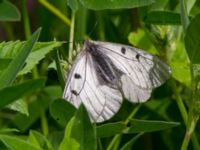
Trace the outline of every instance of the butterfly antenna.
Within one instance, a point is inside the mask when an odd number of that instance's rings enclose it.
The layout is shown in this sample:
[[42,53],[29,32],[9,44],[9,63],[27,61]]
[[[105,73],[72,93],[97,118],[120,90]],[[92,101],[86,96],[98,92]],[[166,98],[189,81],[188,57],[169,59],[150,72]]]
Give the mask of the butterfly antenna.
[[98,24],[98,22],[96,21],[91,31],[89,32],[88,36],[90,39],[90,37],[96,28]]

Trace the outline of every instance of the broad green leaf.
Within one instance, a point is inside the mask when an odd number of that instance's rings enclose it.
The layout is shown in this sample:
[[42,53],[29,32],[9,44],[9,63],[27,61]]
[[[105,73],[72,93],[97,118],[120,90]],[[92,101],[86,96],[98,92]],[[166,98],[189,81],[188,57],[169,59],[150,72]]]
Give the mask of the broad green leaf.
[[172,12],[162,11],[151,11],[151,13],[150,11],[144,19],[145,24],[146,23],[153,24],[165,25],[169,24],[176,25],[180,25],[181,23],[180,14]]
[[46,112],[49,106],[49,104],[51,100],[48,96],[49,95],[42,94],[42,93],[34,99],[35,100],[30,103],[29,102],[28,108],[29,112],[29,116],[27,116],[23,114],[18,114],[14,117],[12,121],[17,128],[23,131],[24,131],[30,128],[30,126],[34,124],[41,116],[41,114],[45,112],[45,110]]
[[29,115],[28,111],[28,107],[26,102],[23,98],[19,98],[21,99],[18,99],[12,103],[7,106],[9,109],[20,112],[20,113],[28,116]]
[[66,148],[70,149],[71,150],[80,150],[80,145],[75,139],[70,137],[71,135],[72,128],[74,123],[74,118],[72,118],[68,123],[66,128],[64,137],[59,147],[59,150],[66,150]]
[[4,70],[0,76],[0,88],[6,87],[7,86],[11,84],[15,79],[18,73],[22,68],[26,60],[26,59],[34,46],[36,41],[38,40],[40,34],[41,28],[39,28],[29,39],[20,51],[13,59],[10,63],[8,67]]
[[32,144],[36,146],[41,148],[42,149],[53,150],[53,148],[51,144],[47,139],[45,136],[40,133],[36,131],[31,130],[29,134],[28,141]]
[[192,19],[187,29],[185,37],[185,45],[190,61],[194,64],[199,64],[200,62],[200,35],[199,37],[200,33],[200,29],[199,31],[200,23],[200,14],[199,14],[194,18]]
[[33,145],[26,141],[21,139],[18,137],[11,136],[5,135],[0,135],[0,140],[11,150],[42,150],[42,149],[34,145]]
[[87,8],[96,10],[111,9],[116,9],[133,8],[140,7],[149,5],[153,3],[155,1],[153,0],[80,0],[80,1],[83,5],[83,6]]
[[1,0],[0,3],[0,21],[20,21],[21,16],[20,15],[19,11],[18,10],[13,4],[6,0]]
[[126,127],[124,123],[122,122],[118,122],[114,123],[109,123],[101,125],[97,127],[96,126],[97,137],[102,137],[100,138],[113,136],[115,135],[123,132],[123,131]]
[[138,29],[137,32],[131,32],[128,37],[129,42],[133,45],[138,47],[139,48],[144,49],[144,50],[154,54],[158,54],[158,53],[154,46],[150,40],[146,35],[144,31],[145,30]]
[[67,3],[69,6],[73,11],[77,11],[79,7],[79,3],[78,0],[67,0]]
[[172,57],[171,55],[171,60],[170,64],[172,71],[172,76],[178,81],[188,86],[190,85],[191,78],[190,75],[191,75],[190,72],[190,65],[189,67],[190,62],[183,42],[176,42],[176,49],[171,53]]
[[62,94],[63,92],[60,86],[46,86],[43,91],[44,91],[45,94],[49,94],[48,95],[51,99],[52,100],[58,99],[58,98],[62,97]]
[[76,110],[76,109],[73,105],[66,101],[62,99],[57,99],[59,100],[55,100],[50,106],[50,112],[52,116],[58,123],[64,127],[65,127],[69,120],[73,117]]
[[0,71],[1,71],[7,68],[7,67],[11,61],[12,59],[5,58],[5,59],[0,58]]
[[179,125],[181,124],[177,122],[172,122],[160,121],[150,120],[152,121],[148,120],[142,120],[132,119],[131,122],[131,126],[125,130],[124,129],[124,133],[131,133],[148,132],[153,132],[163,130],[169,129]]
[[188,64],[181,62],[172,62],[170,65],[172,69],[172,75],[175,79],[181,83],[185,84],[185,85],[189,86],[191,82],[191,77],[190,77],[191,75],[190,70],[189,66],[190,68],[189,64]]
[[124,144],[122,148],[119,149],[121,150],[132,150],[132,146],[137,140],[137,139],[141,137],[144,133],[139,133],[130,140],[128,142]]
[[35,79],[37,80],[33,80],[27,81],[18,85],[16,85],[0,89],[0,95],[1,99],[0,104],[0,108],[2,108],[8,104],[9,104],[14,101],[18,99],[35,91],[38,89],[43,87],[45,82],[45,80],[43,79]]
[[96,150],[97,148],[96,138],[96,134],[94,126],[91,124],[90,119],[84,106],[82,105],[81,105],[75,115],[71,132],[71,138],[75,139],[80,145],[80,150],[87,150],[91,149],[92,150]]

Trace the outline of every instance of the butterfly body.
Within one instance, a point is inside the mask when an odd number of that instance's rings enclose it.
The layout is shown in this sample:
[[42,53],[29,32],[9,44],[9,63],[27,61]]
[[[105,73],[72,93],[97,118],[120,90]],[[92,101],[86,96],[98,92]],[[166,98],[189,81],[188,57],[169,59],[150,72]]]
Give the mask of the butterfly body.
[[149,99],[151,93],[154,88],[160,86],[165,80],[169,78],[170,72],[170,68],[163,62],[156,57],[146,52],[136,48],[124,45],[105,42],[93,41],[88,40],[84,44],[83,50],[79,54],[68,76],[68,78],[63,96],[67,100],[71,103],[78,108],[82,102],[88,111],[92,121],[101,122],[110,118],[118,111],[122,103],[123,97],[126,97],[129,101],[134,102],[144,102]]

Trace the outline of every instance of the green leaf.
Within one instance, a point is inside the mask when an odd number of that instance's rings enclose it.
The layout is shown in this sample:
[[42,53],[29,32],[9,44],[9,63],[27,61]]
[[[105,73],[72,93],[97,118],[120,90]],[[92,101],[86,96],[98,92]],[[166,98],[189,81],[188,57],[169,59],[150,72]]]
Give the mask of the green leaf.
[[130,140],[126,143],[124,145],[120,150],[132,150],[132,145],[136,142],[138,138],[139,138],[145,133],[139,133]]
[[17,137],[5,135],[0,135],[0,140],[11,150],[24,150],[22,149],[31,150],[43,150],[38,147],[29,143],[29,142],[23,140]]
[[180,125],[180,123],[176,122],[171,122],[161,121],[157,121],[141,120],[140,120],[135,119],[131,120],[131,126],[125,130],[124,129],[124,133],[131,133],[148,132],[152,132],[157,131],[164,130],[175,127],[176,126]]
[[67,3],[69,6],[73,11],[77,11],[79,7],[79,3],[78,0],[67,0]]
[[7,68],[7,67],[11,61],[13,59],[6,58],[4,59],[0,58],[0,71],[1,71]]
[[190,86],[191,82],[191,80],[190,65],[189,67],[190,62],[183,42],[176,42],[176,48],[174,52],[173,54],[172,52],[172,55],[170,65],[172,69],[172,76],[178,81],[188,86]]
[[71,104],[65,100],[61,99],[58,99],[54,101],[53,102],[50,106],[50,112],[52,116],[58,123],[64,127],[65,127],[69,120],[73,117],[76,110],[76,108]]
[[96,10],[111,9],[116,9],[133,8],[140,7],[149,5],[153,3],[155,1],[153,0],[80,0],[80,1],[83,5],[84,6],[87,8]]
[[172,75],[175,79],[181,83],[185,84],[185,85],[189,86],[191,82],[191,75],[190,70],[189,66],[190,68],[189,64],[188,64],[181,62],[172,62],[170,65],[172,69]]
[[199,14],[193,19],[192,19],[190,23],[186,32],[185,39],[184,38],[185,42],[185,46],[190,60],[193,64],[199,64],[200,62],[200,35],[199,37],[200,33],[200,29],[199,31],[200,23],[200,14]]
[[73,124],[71,134],[71,138],[75,139],[80,145],[80,150],[87,150],[91,149],[92,150],[96,150],[97,148],[96,138],[96,134],[94,126],[91,124],[90,119],[84,106],[82,105],[81,105],[76,113]]
[[0,134],[3,134],[8,133],[6,134],[14,132],[18,132],[20,131],[14,128],[3,128],[1,129],[0,130]]
[[158,54],[158,53],[154,46],[147,36],[146,35],[144,31],[145,30],[139,29],[138,28],[137,32],[131,32],[128,37],[129,42],[133,45],[134,45],[142,49],[144,49],[144,50],[154,54]]
[[70,137],[71,135],[72,128],[74,123],[74,118],[72,118],[67,125],[65,132],[65,135],[60,145],[59,150],[66,150],[66,147],[71,150],[80,150],[80,144],[74,139]]
[[28,111],[28,107],[26,101],[22,98],[21,98],[17,100],[7,106],[9,109],[20,112],[20,113],[28,116],[29,115]]
[[18,54],[13,59],[7,68],[3,72],[0,76],[0,88],[1,88],[5,87],[9,85],[14,81],[16,77],[18,72],[20,71],[24,64],[26,59],[34,46],[36,41],[37,41],[40,34],[41,28],[39,28],[29,39]]
[[48,95],[51,100],[54,100],[59,98],[63,96],[62,95],[63,92],[60,86],[46,86],[43,91],[44,91],[44,93]]
[[162,11],[151,11],[151,13],[150,11],[144,19],[145,24],[146,23],[153,24],[165,25],[169,24],[176,25],[180,25],[181,23],[180,14],[172,12]]
[[[190,14],[190,16],[195,16],[200,13],[200,0],[196,0],[195,3],[191,9]],[[189,1],[188,0],[188,2],[189,2]]]
[[28,57],[26,61],[26,64],[24,68],[19,72],[19,75],[22,75],[27,73],[31,71],[34,67],[35,66],[40,62],[38,61],[41,61],[45,56],[47,54],[53,50],[55,50],[53,49],[60,46],[65,42],[58,42],[55,41],[51,42],[45,42],[41,43],[41,42],[36,43],[35,47]]
[[18,10],[13,4],[6,0],[1,0],[0,3],[0,21],[20,21],[21,16],[20,15],[19,11]]
[[183,28],[183,31],[186,31],[188,27],[189,23],[189,19],[186,6],[185,4],[185,0],[180,0],[181,10],[181,20]]
[[32,80],[22,83],[18,85],[13,85],[15,86],[8,87],[1,89],[0,90],[0,95],[1,99],[0,104],[0,108],[2,108],[8,104],[9,104],[14,101],[22,97],[31,93],[44,86],[45,80],[43,79],[35,79],[37,80]]
[[49,104],[51,100],[48,96],[48,95],[43,94],[41,93],[38,97],[37,96],[35,100],[30,103],[29,102],[28,108],[29,112],[29,116],[27,116],[23,114],[18,114],[14,117],[12,121],[17,128],[23,131],[24,131],[30,128],[30,126],[34,124],[41,116],[41,114],[45,112],[45,110],[46,112],[49,106]]
[[49,150],[53,150],[53,148],[51,144],[47,139],[45,136],[40,133],[36,131],[31,130],[29,134],[28,141],[32,144],[36,146],[41,148],[42,149]]
[[[52,42],[36,42],[31,52],[27,58],[25,62],[25,66],[23,68],[18,74],[18,75],[22,75],[27,73],[31,71],[31,69],[39,63],[45,56],[46,55],[57,47],[61,46],[64,42],[50,41]],[[4,42],[0,43],[0,57],[3,59],[0,59],[0,70],[1,70],[5,69],[14,57],[19,53],[21,49],[26,43],[27,42],[21,41],[10,41],[8,42]]]
[[126,127],[124,123],[122,122],[118,122],[114,123],[109,123],[101,125],[97,127],[96,126],[97,137],[102,137],[100,138],[113,136],[115,135],[123,132],[123,131]]

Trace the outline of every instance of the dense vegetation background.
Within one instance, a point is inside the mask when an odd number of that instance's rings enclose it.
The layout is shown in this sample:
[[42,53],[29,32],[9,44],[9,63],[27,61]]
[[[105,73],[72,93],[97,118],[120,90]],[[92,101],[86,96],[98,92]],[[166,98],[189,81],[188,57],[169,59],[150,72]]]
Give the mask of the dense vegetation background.
[[[57,1],[51,0],[24,0],[16,1],[0,0],[0,89],[0,150],[20,150],[24,149],[35,150],[73,150],[80,149],[93,150],[98,149],[119,150],[143,149],[147,150],[166,149],[189,149],[200,150],[200,127],[198,122],[200,111],[200,35],[200,0],[61,0]],[[100,124],[91,124],[83,105],[77,110],[67,102],[61,99],[64,85],[65,75],[70,66],[68,62],[73,62],[76,52],[77,44],[88,38],[90,39],[121,43],[129,45],[134,45],[158,56],[170,65],[172,72],[171,78],[162,86],[156,89],[147,103],[141,104],[131,104],[125,100],[120,110],[112,119]]]

